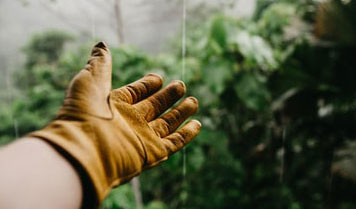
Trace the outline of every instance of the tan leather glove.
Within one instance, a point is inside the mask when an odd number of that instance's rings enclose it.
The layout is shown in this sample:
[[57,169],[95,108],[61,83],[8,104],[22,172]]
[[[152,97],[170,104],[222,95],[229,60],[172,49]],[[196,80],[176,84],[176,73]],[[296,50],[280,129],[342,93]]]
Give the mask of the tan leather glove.
[[61,151],[74,164],[79,164],[88,176],[94,188],[97,198],[97,202],[101,202],[113,187],[122,184],[140,173],[143,169],[152,167],[165,160],[172,154],[179,150],[197,135],[201,126],[199,122],[195,120],[190,121],[177,131],[176,130],[186,119],[197,111],[198,103],[196,99],[191,97],[186,98],[176,107],[161,116],[159,116],[169,108],[185,94],[185,87],[182,81],[174,81],[161,90],[162,80],[158,74],[149,74],[133,83],[118,89],[111,90],[111,83],[112,65],[110,52],[105,43],[101,42],[94,46],[92,53],[87,65],[73,79],[67,91],[66,97],[56,119],[43,129],[29,134],[30,136],[44,139]]

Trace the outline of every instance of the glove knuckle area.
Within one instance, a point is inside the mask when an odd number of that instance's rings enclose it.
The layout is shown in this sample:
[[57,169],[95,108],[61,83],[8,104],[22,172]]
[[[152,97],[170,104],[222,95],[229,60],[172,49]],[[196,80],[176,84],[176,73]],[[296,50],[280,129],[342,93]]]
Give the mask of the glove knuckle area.
[[141,113],[129,104],[124,102],[115,102],[116,109],[117,109],[121,117],[117,117],[116,120],[121,120],[118,118],[122,118],[122,121],[115,121],[115,123],[119,124],[119,128],[123,130],[132,130],[136,137],[130,137],[136,139],[141,145],[140,149],[144,151],[143,152],[144,166],[151,165],[156,162],[162,160],[166,155],[167,157],[167,152],[161,141],[161,140],[157,133],[151,127]]
[[129,85],[122,87],[118,89],[112,90],[111,94],[113,95],[113,99],[116,100],[120,100],[126,102],[130,104],[133,104],[137,102],[144,97],[145,92],[147,91],[145,85],[139,86],[135,84],[129,84]]
[[151,74],[147,74],[146,76],[134,83],[141,92],[142,95],[141,100],[147,97],[152,93],[156,92],[158,90],[162,87],[163,81],[162,77],[157,74],[149,73]]
[[130,103],[133,104],[131,103],[135,103],[139,100],[137,99],[140,98],[142,93],[142,89],[141,89],[136,86],[131,85],[127,85],[125,89],[124,87],[124,90],[129,93],[131,99]]
[[126,89],[125,89],[119,88],[121,89],[116,89],[111,91],[110,96],[111,97],[113,101],[118,102],[122,101],[128,103],[132,103],[133,99],[132,100],[131,92],[130,92]]
[[167,89],[165,92],[164,97],[167,101],[167,103],[173,104],[179,99],[186,93],[186,89],[185,85],[182,81],[178,80],[174,80],[166,87]]
[[184,147],[185,143],[185,141],[184,136],[180,133],[176,132],[172,134],[163,139],[166,146],[167,152],[168,150],[168,155],[172,155],[173,154],[179,150]]
[[153,120],[169,108],[185,94],[185,86],[183,82],[179,81],[174,81],[169,84],[163,89],[158,92],[145,100],[136,104],[137,108],[138,109],[144,114],[146,119],[149,121]]
[[161,118],[157,118],[159,119],[153,121],[149,124],[154,132],[161,138],[166,136],[170,131],[169,127],[170,127],[169,123],[165,120]]

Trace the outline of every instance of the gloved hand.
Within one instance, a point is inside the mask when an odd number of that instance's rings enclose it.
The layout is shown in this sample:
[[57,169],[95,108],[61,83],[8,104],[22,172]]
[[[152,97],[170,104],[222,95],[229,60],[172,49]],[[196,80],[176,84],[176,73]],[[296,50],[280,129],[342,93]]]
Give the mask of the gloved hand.
[[176,107],[161,115],[185,94],[185,84],[180,81],[174,81],[161,90],[162,80],[158,74],[149,74],[137,81],[121,88],[111,90],[111,84],[112,64],[110,51],[104,43],[100,42],[92,48],[92,53],[87,65],[73,79],[67,91],[66,97],[59,111],[58,117],[43,129],[28,135],[45,140],[60,150],[74,165],[79,164],[88,176],[97,196],[97,202],[101,202],[113,187],[122,184],[140,173],[144,169],[152,167],[165,160],[192,140],[199,132],[201,125],[198,121],[194,120],[187,123],[180,129],[176,130],[186,119],[197,111],[198,103],[196,99],[192,97],[186,98]]

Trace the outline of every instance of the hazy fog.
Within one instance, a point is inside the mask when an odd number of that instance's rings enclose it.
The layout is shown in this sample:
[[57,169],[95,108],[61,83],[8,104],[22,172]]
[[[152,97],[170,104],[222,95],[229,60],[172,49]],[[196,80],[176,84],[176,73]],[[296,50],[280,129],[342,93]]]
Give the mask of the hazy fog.
[[[79,41],[85,42],[95,38],[106,41],[110,45],[117,45],[118,41],[116,28],[117,24],[113,6],[113,0],[59,0],[55,1],[47,0],[0,0],[0,46],[0,83],[2,88],[6,86],[5,78],[9,76],[9,71],[20,67],[23,61],[23,56],[21,53],[21,48],[29,39],[35,33],[40,32],[46,29],[57,29],[67,31],[76,35]],[[182,10],[181,0],[152,0],[148,1],[140,0],[121,0],[121,6],[123,27],[125,42],[149,52],[154,53],[161,51],[163,45],[168,38],[179,31],[181,26]],[[254,0],[236,0],[234,7],[225,10],[224,12],[233,15],[242,16],[251,14],[254,8]],[[231,0],[220,1],[216,0],[205,1],[201,0],[186,0],[188,8],[192,8],[202,2],[210,6],[219,8],[222,4],[229,4]]]

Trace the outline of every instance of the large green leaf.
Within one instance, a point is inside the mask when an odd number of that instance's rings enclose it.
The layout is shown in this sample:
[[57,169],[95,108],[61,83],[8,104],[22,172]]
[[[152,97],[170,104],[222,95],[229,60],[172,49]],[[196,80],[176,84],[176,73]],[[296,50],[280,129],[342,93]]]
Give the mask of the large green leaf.
[[236,36],[235,40],[238,47],[239,51],[244,57],[248,65],[252,66],[253,67],[258,67],[263,70],[267,70],[274,69],[277,67],[277,63],[274,56],[273,51],[271,47],[264,39],[259,36],[255,35],[251,35],[249,32],[245,31],[239,31]]

